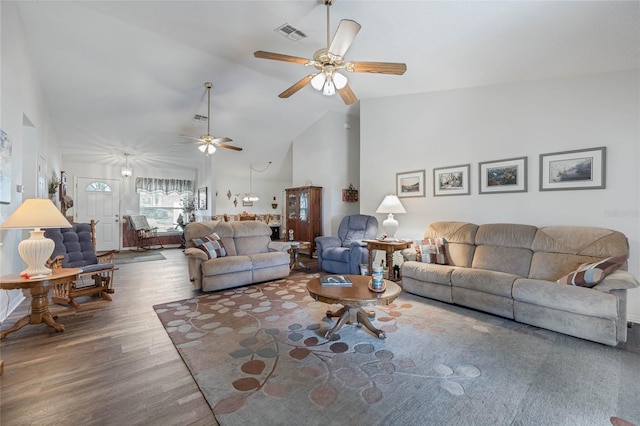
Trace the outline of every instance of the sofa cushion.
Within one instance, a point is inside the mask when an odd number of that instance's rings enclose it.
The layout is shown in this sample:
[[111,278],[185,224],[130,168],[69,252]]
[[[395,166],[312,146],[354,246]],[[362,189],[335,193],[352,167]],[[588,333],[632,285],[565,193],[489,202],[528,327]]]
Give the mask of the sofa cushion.
[[434,264],[430,264],[414,261],[405,261],[402,266],[402,276],[412,278],[416,280],[439,284],[449,286],[451,285],[451,274],[453,270],[457,269],[457,267]]
[[619,256],[617,257],[612,257],[596,262],[587,264],[583,264],[575,270],[557,280],[558,283],[563,284],[568,284],[583,287],[592,287],[601,282],[605,277],[621,267],[626,261],[626,256]]
[[587,288],[563,285],[550,281],[525,278],[519,278],[513,284],[513,298],[518,301],[554,309],[595,317],[607,318],[616,320],[618,316],[618,298],[614,295]]
[[227,256],[220,258],[212,259],[202,262],[201,267],[203,276],[211,276],[246,271],[250,271],[252,267],[251,259],[247,256]]
[[261,253],[251,254],[247,256],[251,259],[253,269],[260,269],[274,267],[274,266],[289,265],[290,259],[290,255],[285,252],[269,252],[267,253]]
[[451,286],[465,288],[495,295],[511,298],[513,282],[522,276],[501,272],[471,268],[459,268],[451,272]]
[[212,259],[220,257],[225,257],[227,254],[224,245],[219,237],[215,232],[209,235],[201,238],[194,238],[193,241],[194,245],[199,249],[203,251],[208,255],[208,259]]
[[446,241],[446,247],[448,260],[448,264],[454,266],[471,267],[473,257],[475,248],[475,235],[479,226],[474,224],[465,222],[457,222],[433,222],[427,229],[424,234],[424,239],[444,237]]

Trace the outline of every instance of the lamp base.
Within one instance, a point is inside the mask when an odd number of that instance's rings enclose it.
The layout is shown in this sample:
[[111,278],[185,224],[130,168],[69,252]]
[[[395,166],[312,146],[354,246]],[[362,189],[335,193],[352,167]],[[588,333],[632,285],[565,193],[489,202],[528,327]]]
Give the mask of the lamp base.
[[396,232],[399,226],[398,222],[394,217],[392,213],[389,213],[387,219],[383,221],[383,227],[385,231],[387,241],[393,240]]
[[56,244],[50,239],[44,237],[44,231],[39,228],[30,232],[31,238],[19,242],[18,249],[21,259],[29,266],[20,273],[29,275],[27,276],[44,275],[48,275],[52,273],[51,269],[45,266],[47,261],[53,252]]

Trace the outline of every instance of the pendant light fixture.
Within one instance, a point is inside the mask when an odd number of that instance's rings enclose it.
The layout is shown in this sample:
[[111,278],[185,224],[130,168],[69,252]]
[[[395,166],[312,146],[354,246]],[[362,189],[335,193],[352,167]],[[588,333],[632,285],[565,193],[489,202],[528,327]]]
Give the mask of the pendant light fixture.
[[265,171],[269,168],[272,163],[270,160],[268,164],[263,170],[258,170],[254,169],[253,165],[250,165],[250,189],[249,193],[246,193],[243,198],[243,202],[252,202],[259,201],[259,197],[252,192],[252,172],[255,171],[259,173],[261,173]]
[[132,176],[132,168],[128,166],[128,158],[129,154],[125,152],[124,154],[125,158],[125,165],[121,170],[121,175],[126,178]]

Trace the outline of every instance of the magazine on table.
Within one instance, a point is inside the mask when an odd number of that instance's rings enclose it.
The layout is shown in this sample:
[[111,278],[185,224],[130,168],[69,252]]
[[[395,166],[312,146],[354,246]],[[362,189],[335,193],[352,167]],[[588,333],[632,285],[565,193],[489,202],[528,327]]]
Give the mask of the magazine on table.
[[352,285],[351,280],[347,277],[343,275],[329,275],[325,276],[321,276],[320,281],[322,286],[334,286],[349,287]]

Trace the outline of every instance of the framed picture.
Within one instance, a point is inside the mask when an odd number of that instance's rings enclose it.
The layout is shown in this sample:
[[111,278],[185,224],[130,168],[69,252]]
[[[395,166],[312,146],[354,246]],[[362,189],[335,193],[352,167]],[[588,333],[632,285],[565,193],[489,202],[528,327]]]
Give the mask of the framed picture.
[[198,210],[207,210],[207,206],[208,202],[207,197],[208,196],[207,187],[203,187],[198,189]]
[[433,168],[433,195],[436,196],[463,195],[470,195],[469,177],[470,169],[470,164],[439,168]]
[[527,192],[527,157],[521,157],[515,158],[479,163],[479,194],[501,193]]
[[406,198],[411,197],[425,197],[425,170],[418,170],[420,171],[415,171],[399,173],[396,174],[397,182],[397,196]]
[[604,189],[606,181],[606,147],[598,147],[587,149],[552,153],[540,155],[540,191],[565,190],[592,189]]

